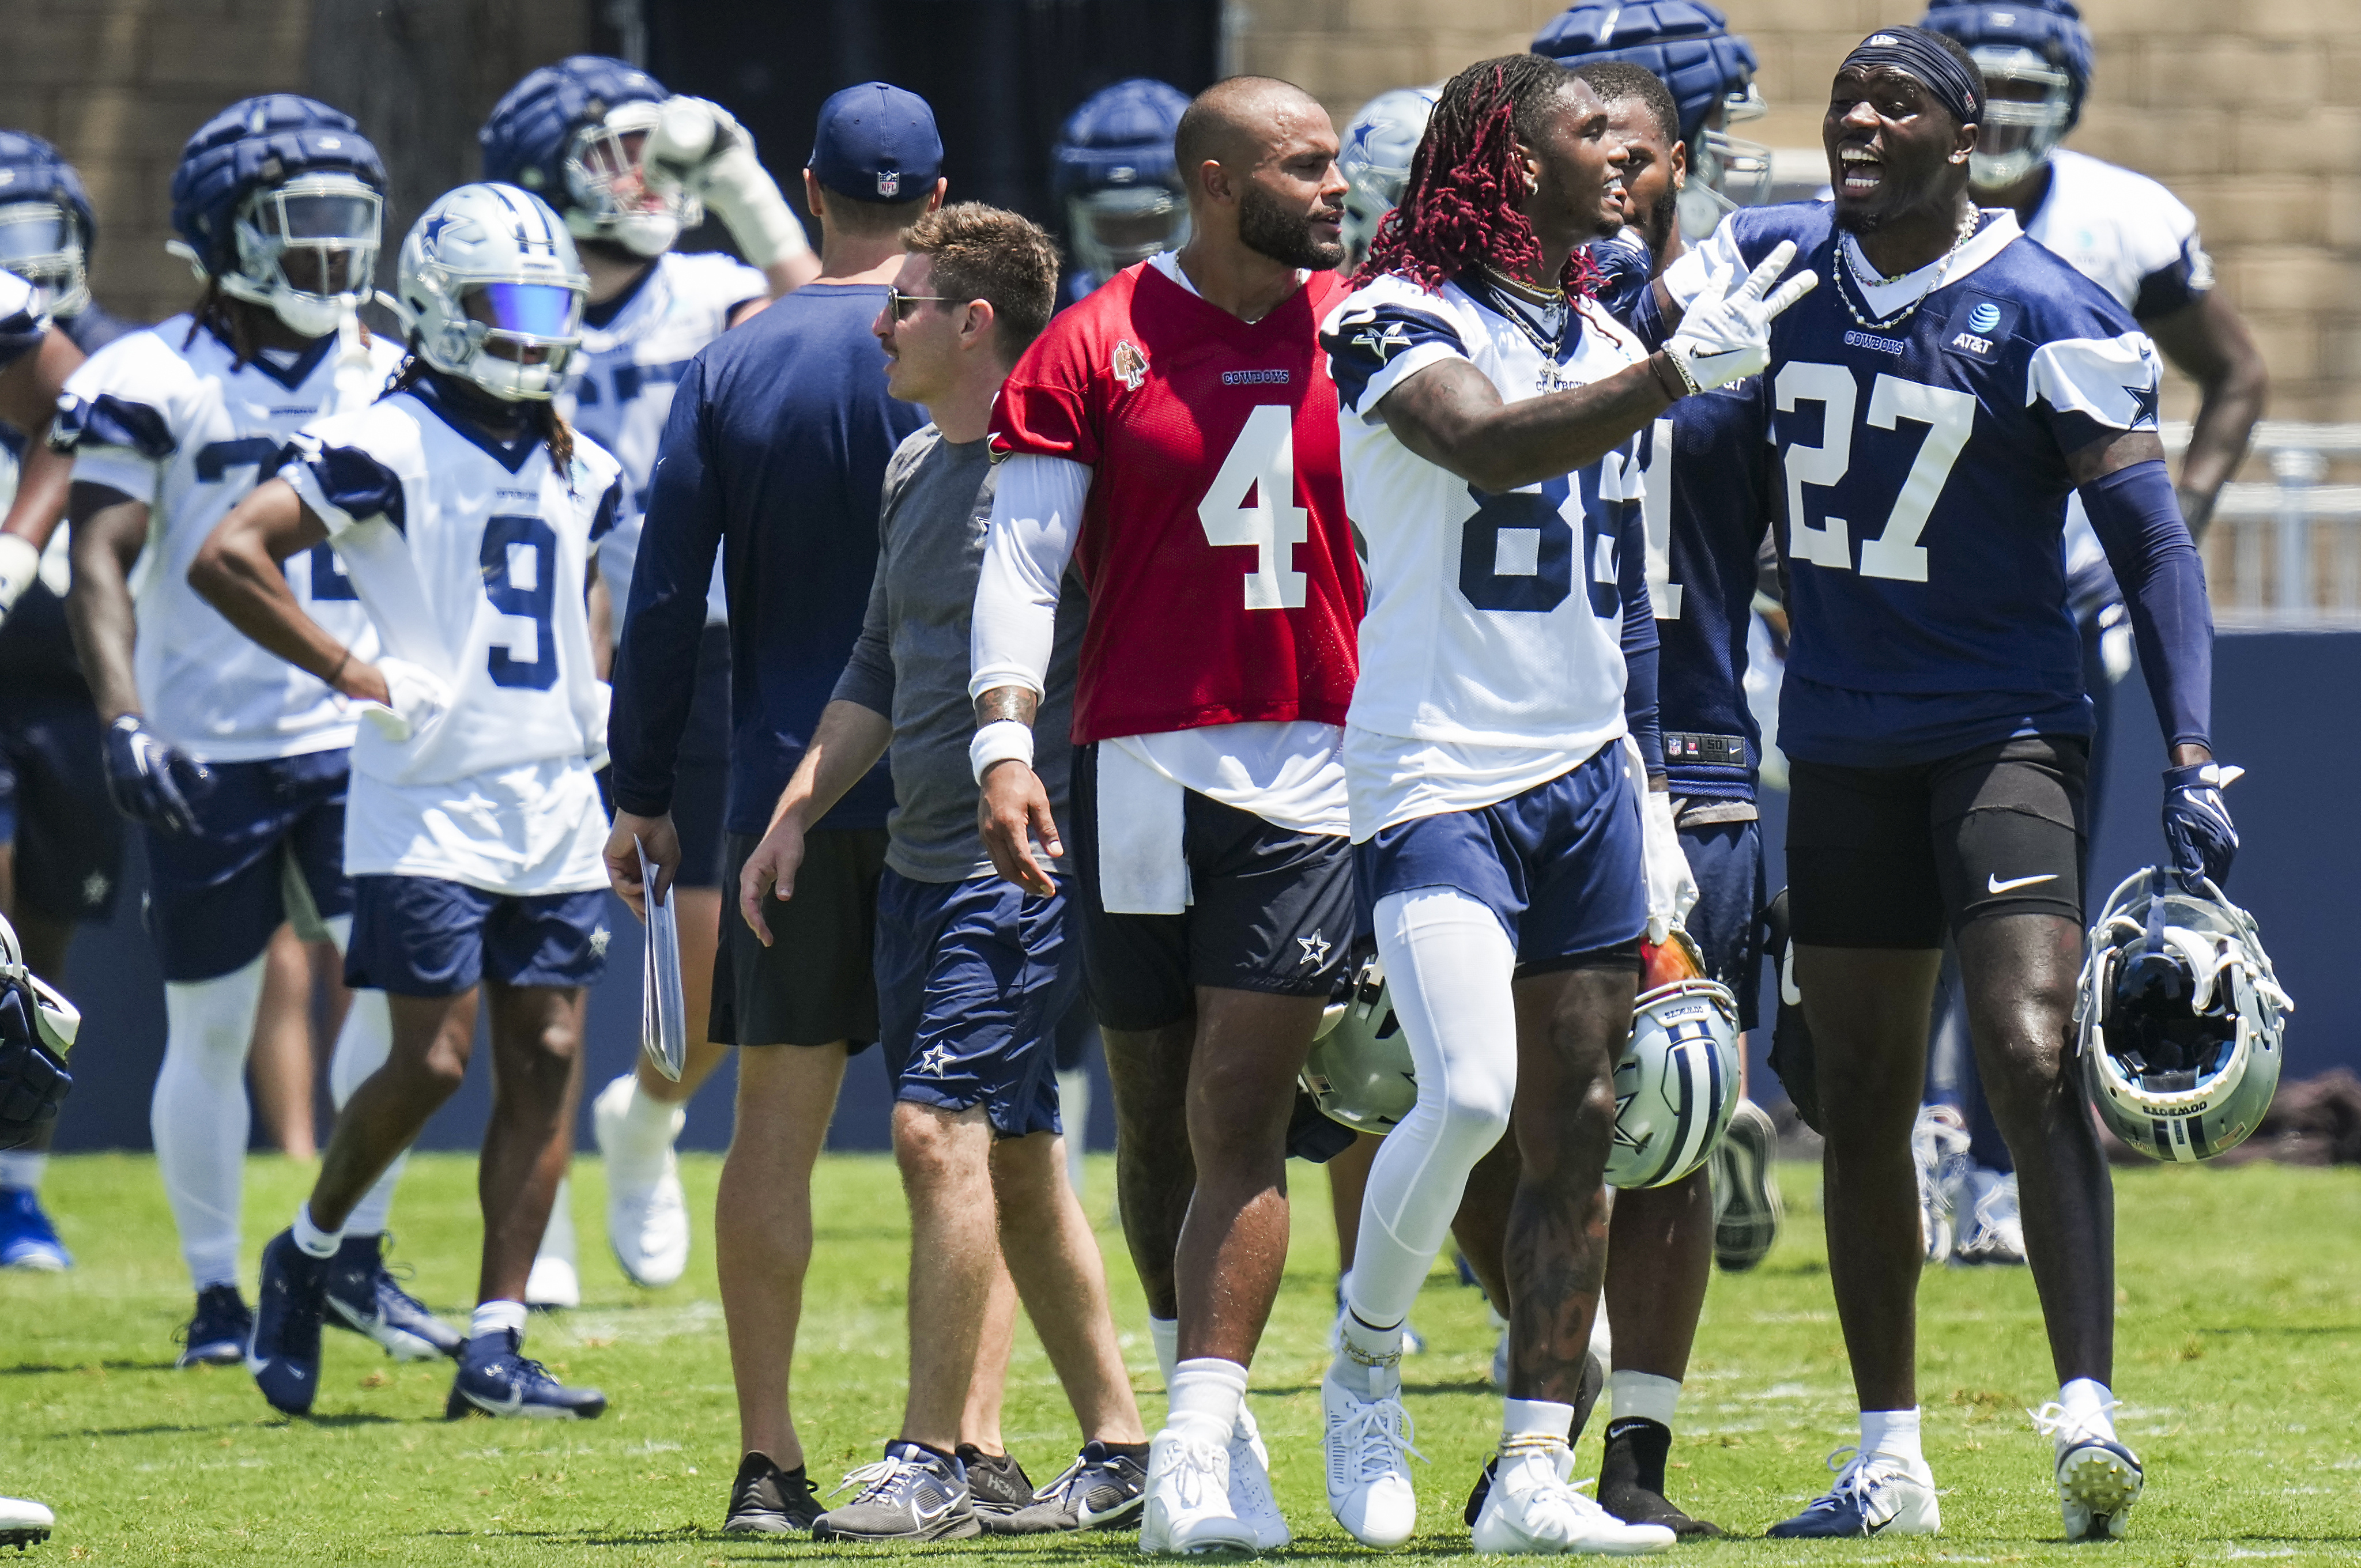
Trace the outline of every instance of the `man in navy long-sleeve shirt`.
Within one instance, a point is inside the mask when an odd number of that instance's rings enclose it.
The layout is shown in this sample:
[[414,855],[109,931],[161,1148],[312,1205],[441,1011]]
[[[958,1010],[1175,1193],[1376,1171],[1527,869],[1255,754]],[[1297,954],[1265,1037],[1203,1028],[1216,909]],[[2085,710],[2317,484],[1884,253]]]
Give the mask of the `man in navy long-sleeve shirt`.
[[[891,399],[872,328],[900,263],[903,228],[941,202],[941,145],[925,101],[879,82],[842,91],[824,105],[804,186],[821,227],[821,276],[702,350],[681,380],[660,450],[614,670],[609,740],[618,816],[606,856],[616,890],[636,909],[667,891],[681,854],[670,815],[676,750],[686,725],[715,553],[723,551],[731,644],[731,732],[723,883],[731,887],[799,762],[861,629],[876,558],[882,479],[895,447],[926,421],[922,409]],[[807,1528],[818,1511],[787,1405],[787,1381],[812,1236],[808,1185],[848,1058],[878,1037],[870,950],[893,787],[882,763],[814,828],[792,900],[770,916],[776,945],[763,948],[740,920],[722,920],[707,1048],[689,1066],[701,1077],[727,1044],[747,1047],[739,1059],[738,1128],[723,1171],[717,1205],[717,1255],[739,1400],[743,1453],[724,1528],[768,1532]],[[655,869],[652,887],[642,884],[641,847]]]

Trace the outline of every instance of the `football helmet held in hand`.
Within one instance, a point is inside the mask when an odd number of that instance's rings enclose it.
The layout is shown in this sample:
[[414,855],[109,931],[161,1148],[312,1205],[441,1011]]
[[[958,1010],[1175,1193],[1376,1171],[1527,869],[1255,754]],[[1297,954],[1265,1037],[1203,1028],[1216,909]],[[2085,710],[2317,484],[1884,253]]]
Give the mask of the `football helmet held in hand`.
[[1325,1115],[1346,1127],[1382,1135],[1391,1130],[1415,1105],[1417,1094],[1414,1065],[1408,1041],[1394,1013],[1381,964],[1373,955],[1351,973],[1347,990],[1330,1006],[1301,1074],[1301,1084]]
[[1663,944],[1642,941],[1642,970],[1631,1038],[1613,1073],[1618,1115],[1604,1179],[1616,1188],[1650,1188],[1675,1183],[1702,1166],[1728,1127],[1740,1098],[1736,999],[1727,987],[1706,978],[1701,956],[1686,932],[1675,928]]
[[2280,1075],[2283,1019],[2294,1005],[2278,981],[2251,915],[2229,903],[2210,882],[2193,890],[2153,866],[2136,872],[2114,890],[2092,930],[2075,1015],[2084,1083],[2103,1123],[2123,1141],[2158,1160],[2195,1162],[2225,1153],[2251,1134],[2268,1110]]
[[53,1119],[73,1081],[64,1066],[78,1032],[80,1014],[73,1005],[26,967],[16,934],[5,917],[0,917],[0,1150],[18,1146],[42,1123]]

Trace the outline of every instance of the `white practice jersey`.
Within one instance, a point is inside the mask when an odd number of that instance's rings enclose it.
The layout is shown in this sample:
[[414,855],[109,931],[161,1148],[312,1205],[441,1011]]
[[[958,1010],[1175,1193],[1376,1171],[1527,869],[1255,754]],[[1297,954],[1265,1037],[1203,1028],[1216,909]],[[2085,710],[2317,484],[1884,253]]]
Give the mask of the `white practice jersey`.
[[1356,839],[1417,816],[1489,804],[1561,773],[1625,733],[1623,629],[1627,560],[1636,579],[1646,563],[1641,472],[1631,442],[1575,474],[1498,495],[1483,492],[1402,445],[1378,413],[1383,398],[1411,375],[1449,358],[1470,360],[1510,403],[1598,380],[1645,358],[1638,341],[1591,301],[1576,301],[1558,337],[1558,313],[1484,287],[1480,300],[1455,281],[1437,295],[1390,274],[1359,288],[1332,312],[1321,331],[1338,390],[1345,508],[1366,547],[1369,603],[1358,636],[1361,663],[1344,746]]
[[[631,493],[631,516],[601,543],[598,561],[613,599],[619,627],[626,603],[643,510],[675,388],[692,356],[729,327],[730,315],[742,304],[768,294],[771,283],[763,273],[722,253],[666,253],[659,257],[609,321],[596,326],[587,320],[559,411],[618,458]],[[727,620],[719,563],[708,598],[708,624]]]
[[[200,760],[236,762],[348,747],[354,737],[353,706],[321,681],[250,641],[191,587],[186,576],[196,554],[224,517],[277,468],[285,444],[302,425],[336,411],[335,336],[321,339],[300,356],[269,349],[243,367],[229,345],[183,315],[107,344],[68,378],[53,438],[75,452],[74,480],[105,486],[149,507],[148,536],[130,580],[138,621],[133,668],[145,720],[157,734]],[[287,560],[286,577],[309,615],[363,660],[375,657],[377,639],[332,551],[324,545]],[[373,398],[401,358],[394,345],[379,336],[369,345],[370,372],[353,383]]]
[[2213,266],[2200,244],[2195,215],[2164,186],[2151,178],[2062,148],[2050,154],[2050,189],[2024,232],[2107,291],[2143,324],[2172,313],[2213,287]]
[[594,673],[585,599],[592,548],[630,506],[618,462],[591,441],[577,437],[571,477],[557,474],[537,433],[502,445],[441,404],[431,383],[303,430],[281,472],[322,521],[390,655],[431,670],[452,690],[451,708],[410,740],[396,743],[366,723],[356,739],[346,819],[346,872],[435,876],[514,895],[597,889],[607,883],[598,860],[607,828],[592,773],[605,749],[608,689]]

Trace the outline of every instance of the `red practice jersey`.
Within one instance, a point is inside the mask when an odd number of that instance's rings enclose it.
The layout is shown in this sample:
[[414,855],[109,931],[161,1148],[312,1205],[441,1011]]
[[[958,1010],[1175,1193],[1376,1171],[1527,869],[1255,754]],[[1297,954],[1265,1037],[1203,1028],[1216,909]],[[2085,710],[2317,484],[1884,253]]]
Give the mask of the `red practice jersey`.
[[994,454],[1071,458],[1094,470],[1073,559],[1090,601],[1071,730],[1077,743],[1237,722],[1307,720],[1342,726],[1354,691],[1364,587],[1344,506],[1335,390],[1316,337],[1319,320],[1346,291],[1334,273],[1321,273],[1258,323],[1246,323],[1143,263],[1129,268],[1056,318],[1020,360],[1000,394],[991,425]]

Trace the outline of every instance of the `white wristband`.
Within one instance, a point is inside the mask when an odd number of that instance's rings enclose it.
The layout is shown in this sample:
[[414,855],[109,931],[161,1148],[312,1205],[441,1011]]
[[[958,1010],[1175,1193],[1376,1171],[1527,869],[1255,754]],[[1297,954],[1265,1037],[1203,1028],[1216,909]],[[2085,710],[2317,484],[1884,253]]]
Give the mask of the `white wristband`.
[[989,768],[1004,761],[1016,760],[1030,767],[1034,758],[1034,736],[1030,726],[1016,719],[999,719],[986,724],[977,730],[971,742],[970,753],[972,774],[980,786]]
[[5,617],[39,573],[42,552],[21,535],[0,532],[0,617]]

